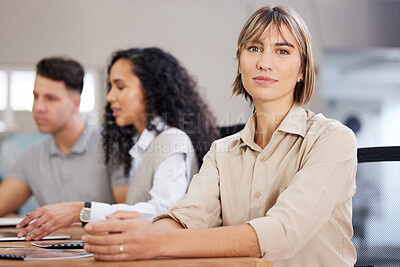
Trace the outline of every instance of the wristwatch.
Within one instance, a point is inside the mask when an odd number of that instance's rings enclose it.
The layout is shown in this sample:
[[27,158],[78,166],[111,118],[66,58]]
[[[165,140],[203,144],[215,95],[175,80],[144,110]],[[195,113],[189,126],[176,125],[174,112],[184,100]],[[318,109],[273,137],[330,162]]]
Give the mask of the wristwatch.
[[82,226],[84,226],[90,221],[91,213],[91,202],[88,202],[86,201],[83,208],[82,208],[80,212],[79,217],[82,223]]

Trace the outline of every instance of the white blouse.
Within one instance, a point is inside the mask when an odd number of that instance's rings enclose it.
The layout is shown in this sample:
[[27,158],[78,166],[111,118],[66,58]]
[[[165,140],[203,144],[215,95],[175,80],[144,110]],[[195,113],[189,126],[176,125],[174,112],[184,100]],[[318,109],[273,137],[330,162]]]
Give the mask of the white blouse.
[[[153,186],[150,191],[151,199],[146,202],[140,202],[133,205],[123,204],[111,204],[96,202],[92,202],[90,222],[105,220],[105,216],[109,215],[119,210],[130,211],[136,211],[142,214],[147,220],[151,221],[157,215],[166,211],[171,206],[185,195],[191,178],[187,176],[186,166],[191,166],[191,162],[185,162],[192,160],[183,153],[176,153],[163,160],[154,175]],[[132,157],[132,165],[129,177],[129,183],[131,182],[142,161],[143,154],[147,148],[156,136],[156,132],[145,129],[140,136],[138,140],[129,152]],[[165,123],[159,116],[152,121],[156,126],[158,131],[169,127]]]

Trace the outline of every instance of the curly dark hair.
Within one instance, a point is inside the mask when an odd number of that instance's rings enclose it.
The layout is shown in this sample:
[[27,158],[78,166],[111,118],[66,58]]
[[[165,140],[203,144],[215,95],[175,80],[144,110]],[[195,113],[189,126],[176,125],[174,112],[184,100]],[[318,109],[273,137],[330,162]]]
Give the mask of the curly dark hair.
[[[216,125],[216,121],[205,101],[201,97],[197,89],[196,82],[172,55],[158,48],[136,48],[118,51],[113,54],[108,69],[108,76],[114,63],[121,59],[128,59],[132,64],[132,73],[137,76],[141,82],[146,103],[146,128],[150,130],[157,130],[151,122],[154,117],[160,116],[169,126],[179,128],[188,134],[196,151],[197,159],[201,165],[203,157],[210,147],[212,142],[219,137],[219,132]],[[116,123],[115,119],[112,114],[110,103],[107,103],[105,109],[103,131],[103,143],[106,154],[105,161],[110,167],[115,168],[123,166],[125,175],[128,175],[131,168],[131,157],[128,152],[135,143],[134,136],[138,133],[133,125],[119,127]],[[108,79],[108,91],[112,88]]]
[[36,66],[36,73],[41,76],[55,81],[63,81],[68,89],[79,92],[81,95],[84,81],[84,70],[81,64],[74,60],[64,57],[48,57],[50,58],[45,58],[38,62]]

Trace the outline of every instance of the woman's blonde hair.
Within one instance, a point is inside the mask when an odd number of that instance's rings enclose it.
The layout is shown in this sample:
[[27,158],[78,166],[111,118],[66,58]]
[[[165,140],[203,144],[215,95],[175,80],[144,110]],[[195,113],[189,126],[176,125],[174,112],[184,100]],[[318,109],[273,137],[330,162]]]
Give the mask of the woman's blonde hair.
[[310,101],[314,91],[315,85],[315,70],[312,56],[311,43],[311,37],[305,24],[301,17],[291,8],[284,6],[266,6],[257,10],[248,20],[245,24],[239,36],[236,56],[239,61],[237,72],[232,91],[233,95],[243,94],[246,99],[252,100],[251,96],[246,91],[241,84],[241,75],[239,71],[240,55],[243,49],[246,44],[258,41],[263,34],[269,29],[276,27],[283,38],[282,31],[282,25],[286,25],[294,36],[300,51],[301,59],[301,65],[303,76],[302,82],[296,84],[294,95],[294,102],[301,105],[308,103]]

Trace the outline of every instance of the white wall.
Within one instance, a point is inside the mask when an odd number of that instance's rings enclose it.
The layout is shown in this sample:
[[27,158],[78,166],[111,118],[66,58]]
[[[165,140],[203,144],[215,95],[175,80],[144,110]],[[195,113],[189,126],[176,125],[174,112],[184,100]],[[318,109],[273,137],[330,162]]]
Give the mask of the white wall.
[[[251,113],[248,103],[239,98],[230,99],[232,83],[236,69],[235,55],[237,36],[246,19],[259,7],[271,3],[275,5],[286,4],[293,7],[304,18],[313,36],[314,52],[318,68],[325,48],[341,48],[375,46],[400,46],[400,35],[396,34],[400,25],[400,2],[388,0],[255,0],[74,0],[0,0],[0,64],[27,65],[34,65],[40,58],[52,55],[67,55],[79,60],[87,67],[93,67],[103,70],[111,53],[116,50],[136,46],[158,46],[170,52],[177,57],[198,80],[200,86],[221,124],[235,123],[239,118],[248,117]],[[315,111],[322,111],[318,88],[310,107]],[[98,112],[102,111],[102,103],[98,108]]]
[[[192,75],[196,76],[201,89],[216,115],[220,124],[231,124],[247,118],[251,112],[248,103],[240,98],[231,98],[231,87],[236,69],[235,54],[237,37],[247,17],[259,7],[269,3],[269,1],[221,0],[99,0],[71,0],[67,1],[57,0],[0,0],[0,64],[33,65],[43,57],[54,55],[66,55],[77,59],[87,67],[93,67],[103,70],[112,52],[116,50],[137,46],[158,46],[170,52],[177,57]],[[290,3],[302,14],[312,30],[317,33],[313,28],[310,5],[294,1],[274,1],[278,3]],[[100,113],[103,107],[102,103],[97,109]]]

